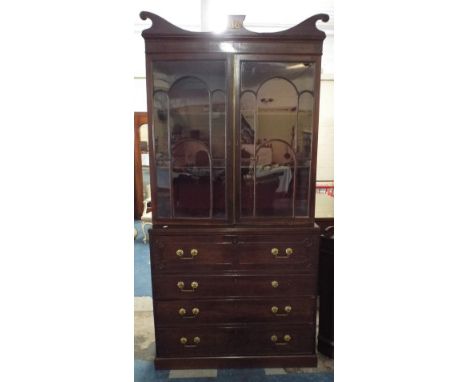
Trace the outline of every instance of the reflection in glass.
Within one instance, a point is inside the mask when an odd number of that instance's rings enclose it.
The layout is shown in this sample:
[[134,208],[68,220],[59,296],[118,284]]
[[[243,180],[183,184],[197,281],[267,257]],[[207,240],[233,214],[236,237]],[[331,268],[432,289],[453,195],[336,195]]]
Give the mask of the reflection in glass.
[[309,213],[309,188],[311,164],[312,135],[314,63],[264,62],[244,61],[241,65],[240,129],[241,187],[241,216],[276,217],[307,217]]
[[[226,121],[225,102],[225,61],[155,61],[153,74],[155,90],[154,96],[155,104],[154,114],[165,117],[165,123],[154,123],[157,170],[158,190],[162,191],[164,196],[158,199],[158,217],[195,218],[225,217],[225,202],[226,140],[225,125]],[[162,95],[166,97],[163,102]]]

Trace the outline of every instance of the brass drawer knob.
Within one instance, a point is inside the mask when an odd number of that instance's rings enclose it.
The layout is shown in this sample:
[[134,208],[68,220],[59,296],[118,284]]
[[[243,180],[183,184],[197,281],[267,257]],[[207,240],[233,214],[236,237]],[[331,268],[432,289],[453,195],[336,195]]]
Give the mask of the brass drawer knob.
[[191,249],[191,253],[192,257],[194,257],[198,255],[198,250],[196,249]]
[[291,248],[286,248],[286,249],[285,251],[288,256],[292,255],[293,253],[293,249]]
[[176,255],[180,257],[182,257],[184,255],[184,251],[182,249],[178,249],[176,252]]
[[199,344],[201,340],[200,337],[196,336],[198,337],[194,337],[193,341],[195,344]]
[[186,310],[185,308],[180,308],[178,312],[180,316],[181,316],[185,318],[193,318],[198,315],[200,311],[199,308],[195,307],[192,310],[192,316],[186,316],[187,311]]
[[180,290],[182,292],[194,292],[196,288],[198,288],[199,285],[198,282],[195,281],[191,282],[190,286],[191,286],[192,289],[184,289],[185,285],[185,284],[183,281],[179,281],[177,284],[177,286]]
[[183,345],[185,345],[187,342],[187,338],[185,337],[181,337],[180,339],[180,343]]
[[292,308],[292,307],[288,305],[284,307],[284,312],[286,313],[278,313],[279,309],[277,306],[272,306],[271,308],[271,312],[277,316],[286,316],[291,312]]
[[273,248],[271,249],[271,253],[273,256],[277,256],[279,253],[279,252],[278,248]]
[[278,338],[277,335],[272,335],[270,338],[271,341],[277,346],[284,346],[288,345],[288,342],[290,342],[292,338],[289,334],[287,334],[283,336],[283,341],[285,342],[278,342]]
[[277,288],[279,285],[278,281],[275,281],[275,280],[271,282],[271,284],[273,288]]

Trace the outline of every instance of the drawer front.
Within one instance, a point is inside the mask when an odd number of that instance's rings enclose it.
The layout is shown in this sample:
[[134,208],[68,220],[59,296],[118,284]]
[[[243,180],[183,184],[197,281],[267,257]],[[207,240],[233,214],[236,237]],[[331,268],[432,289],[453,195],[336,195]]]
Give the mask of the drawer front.
[[316,310],[315,298],[311,297],[297,298],[285,298],[280,298],[239,300],[189,300],[167,301],[156,301],[155,306],[156,317],[159,326],[188,325],[242,323],[267,322],[281,323],[298,322],[310,322],[314,321]]
[[218,356],[230,354],[230,349],[235,349],[236,345],[232,342],[238,341],[233,328],[215,328],[211,329],[192,327],[188,328],[180,328],[156,329],[156,353],[157,357],[173,357]]
[[204,237],[177,237],[152,238],[151,243],[151,254],[152,266],[154,271],[175,270],[185,271],[190,270],[191,272],[231,268],[233,264],[232,253],[232,243],[224,240],[222,236]]
[[227,356],[262,355],[283,355],[306,354],[315,354],[315,325],[267,325],[257,326],[253,325],[245,327],[214,327],[210,328],[196,327],[184,327],[157,329],[156,334],[156,347],[157,357],[174,357]]
[[302,295],[315,295],[317,282],[316,276],[315,272],[307,275],[300,274],[284,276],[280,275],[258,276],[228,276],[182,275],[154,275],[155,293],[155,297],[159,299],[196,299],[202,297],[226,297],[267,296]]
[[244,269],[257,268],[260,266],[266,266],[272,270],[277,269],[285,270],[310,271],[315,268],[318,260],[318,240],[314,237],[295,236],[283,237],[266,237],[258,236],[256,237],[246,237],[236,245],[236,254],[238,262],[238,269]]

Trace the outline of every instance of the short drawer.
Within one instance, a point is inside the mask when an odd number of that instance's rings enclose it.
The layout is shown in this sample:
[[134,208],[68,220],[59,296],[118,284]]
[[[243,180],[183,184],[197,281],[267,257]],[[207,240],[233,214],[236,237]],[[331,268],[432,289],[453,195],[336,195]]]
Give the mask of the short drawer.
[[268,236],[243,237],[236,247],[236,256],[239,269],[249,269],[253,268],[258,269],[259,266],[267,267],[271,270],[279,269],[284,270],[310,271],[316,267],[318,260],[318,242],[317,237],[301,236],[278,236],[274,237]]
[[156,329],[156,349],[157,357],[177,357],[226,356],[267,355],[315,354],[315,325],[252,325],[243,327],[183,327]]
[[202,297],[220,297],[275,296],[296,295],[300,296],[316,294],[317,281],[315,272],[306,275],[302,274],[291,274],[286,276],[279,274],[252,276],[236,276],[226,275],[210,276],[193,274],[189,275],[184,274],[178,275],[163,275],[158,274],[154,275],[155,293],[155,298],[162,299],[196,299]]
[[237,337],[233,328],[210,328],[188,327],[186,328],[170,328],[162,329],[156,328],[156,357],[163,357],[218,356],[228,354],[233,352],[236,347]]
[[161,270],[162,271],[166,270],[170,271],[175,270],[185,271],[189,270],[194,271],[201,271],[232,268],[233,263],[232,252],[232,243],[228,241],[224,240],[222,236],[205,237],[187,236],[173,236],[156,238],[152,237],[150,242],[151,248],[151,259],[153,271]]
[[215,300],[187,300],[165,301],[156,301],[155,306],[156,320],[159,326],[188,325],[217,324],[269,322],[277,323],[302,322],[313,322],[316,314],[316,303],[314,297],[305,297],[301,298],[293,297],[280,298],[235,300],[231,299]]

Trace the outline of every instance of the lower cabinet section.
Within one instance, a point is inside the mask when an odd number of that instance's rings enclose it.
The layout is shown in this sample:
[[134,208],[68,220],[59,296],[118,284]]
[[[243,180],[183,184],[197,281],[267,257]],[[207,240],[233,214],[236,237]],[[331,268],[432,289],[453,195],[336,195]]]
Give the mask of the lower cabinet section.
[[317,301],[318,228],[300,229],[285,227],[272,233],[260,229],[246,227],[237,229],[202,229],[188,231],[150,230],[153,298],[156,331],[156,367],[163,368],[277,367],[316,367],[316,330],[315,326]]
[[200,327],[192,326],[188,328],[176,327],[172,328],[156,329],[156,350],[157,358],[172,357],[182,357],[239,356],[268,355],[272,356],[293,355],[315,355],[315,325],[268,325],[254,326],[250,325],[245,327]]

